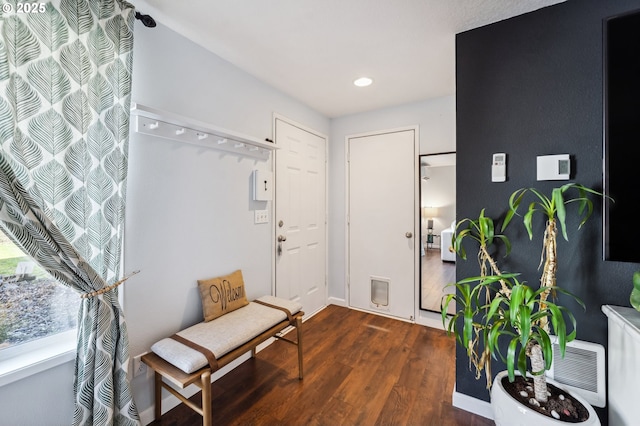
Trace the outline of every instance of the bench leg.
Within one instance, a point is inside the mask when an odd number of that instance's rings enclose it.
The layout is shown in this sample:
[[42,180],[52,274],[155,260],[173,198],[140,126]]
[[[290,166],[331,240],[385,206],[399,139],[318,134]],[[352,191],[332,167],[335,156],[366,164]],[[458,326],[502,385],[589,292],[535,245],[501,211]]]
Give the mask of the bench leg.
[[155,414],[155,420],[160,419],[162,415],[162,410],[161,406],[162,400],[162,376],[157,372],[155,372],[154,377],[155,382],[154,387],[154,392],[155,406],[154,410]]
[[212,403],[211,380],[211,376],[210,372],[204,372],[201,377],[201,390],[202,388],[201,397],[203,422],[203,426],[212,426]]
[[302,318],[298,317],[296,320],[297,339],[298,355],[299,375],[299,379],[303,379],[303,351],[302,328]]

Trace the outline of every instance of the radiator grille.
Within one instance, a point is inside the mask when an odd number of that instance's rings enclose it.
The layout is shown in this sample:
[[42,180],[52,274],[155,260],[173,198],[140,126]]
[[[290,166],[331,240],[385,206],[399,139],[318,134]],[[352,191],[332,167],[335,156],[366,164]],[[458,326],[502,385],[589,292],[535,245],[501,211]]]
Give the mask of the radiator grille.
[[606,404],[604,347],[598,344],[581,341],[572,341],[567,344],[564,359],[561,354],[560,347],[557,343],[553,343],[553,364],[548,376],[570,391],[575,392],[584,398],[593,405],[603,408]]
[[554,373],[554,379],[564,384],[579,388],[593,392],[597,392],[597,356],[596,352],[567,346],[564,359],[562,357],[559,345],[554,344],[554,360],[557,360]]

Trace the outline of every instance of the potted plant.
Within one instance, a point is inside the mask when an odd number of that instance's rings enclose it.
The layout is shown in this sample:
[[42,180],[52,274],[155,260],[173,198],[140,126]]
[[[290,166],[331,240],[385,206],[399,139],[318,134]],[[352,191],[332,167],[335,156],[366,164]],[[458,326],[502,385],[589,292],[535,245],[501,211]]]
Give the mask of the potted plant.
[[[477,220],[464,219],[458,222],[457,231],[452,243],[454,249],[461,257],[467,258],[461,242],[469,237],[478,243],[478,258],[481,263],[480,275],[464,278],[455,283],[457,294],[443,296],[442,306],[443,324],[447,322],[447,307],[454,300],[457,311],[447,324],[447,331],[455,335],[462,346],[466,348],[471,364],[476,367],[477,377],[483,368],[487,369],[487,384],[491,389],[496,424],[502,424],[504,418],[513,425],[515,413],[526,411],[535,414],[531,424],[543,424],[542,416],[553,425],[557,418],[567,419],[575,416],[579,409],[557,407],[547,397],[560,387],[554,383],[549,387],[544,373],[551,367],[553,355],[553,342],[557,342],[563,357],[566,344],[576,337],[576,321],[571,311],[557,303],[555,297],[557,293],[562,293],[582,303],[578,298],[556,285],[557,257],[557,236],[559,227],[564,238],[568,240],[566,224],[567,204],[577,203],[581,227],[593,212],[593,205],[587,194],[600,194],[575,182],[553,189],[550,197],[534,188],[519,189],[510,196],[508,209],[501,229],[502,233],[518,213],[518,208],[530,193],[534,199],[523,216],[523,222],[531,240],[533,236],[533,218],[541,212],[546,220],[541,260],[543,270],[539,288],[533,288],[519,278],[519,274],[501,272],[488,250],[489,245],[501,240],[511,251],[511,244],[506,236],[495,237],[493,220],[486,218],[483,210]],[[519,381],[532,376],[531,394],[525,389],[519,391],[527,408],[506,413],[503,404],[509,400],[498,394],[504,388],[502,378],[505,374],[511,384],[516,381],[516,370],[521,374]],[[573,399],[586,409],[577,417],[587,418],[583,424],[600,424],[593,407],[574,394]],[[496,382],[491,386],[489,363],[490,357],[501,358],[508,369],[496,377]],[[483,268],[482,263],[491,267]]]
[[636,310],[640,311],[640,271],[636,271],[633,275],[632,281],[633,283],[633,287],[632,291],[630,295],[630,303]]

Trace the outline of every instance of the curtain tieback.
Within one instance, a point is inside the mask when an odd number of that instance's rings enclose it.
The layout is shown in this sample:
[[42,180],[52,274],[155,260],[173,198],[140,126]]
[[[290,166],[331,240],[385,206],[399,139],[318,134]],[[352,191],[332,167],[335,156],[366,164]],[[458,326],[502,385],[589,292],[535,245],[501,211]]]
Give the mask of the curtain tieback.
[[103,294],[112,290],[118,286],[122,284],[132,276],[140,272],[141,271],[135,271],[120,280],[111,285],[89,293],[83,293],[79,296],[84,299],[94,297]]

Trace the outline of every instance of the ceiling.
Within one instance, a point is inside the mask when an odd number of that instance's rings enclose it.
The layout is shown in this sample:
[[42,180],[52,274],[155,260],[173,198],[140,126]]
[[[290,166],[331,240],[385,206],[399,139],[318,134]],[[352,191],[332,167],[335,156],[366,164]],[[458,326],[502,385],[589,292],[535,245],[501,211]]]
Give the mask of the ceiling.
[[[332,118],[451,94],[455,93],[455,34],[564,1],[557,0],[194,0],[186,2],[173,0],[132,0],[138,11],[152,16],[155,20],[188,38],[250,74],[307,105],[325,116]],[[361,76],[371,77],[375,82],[365,89],[354,86],[352,81]]]

